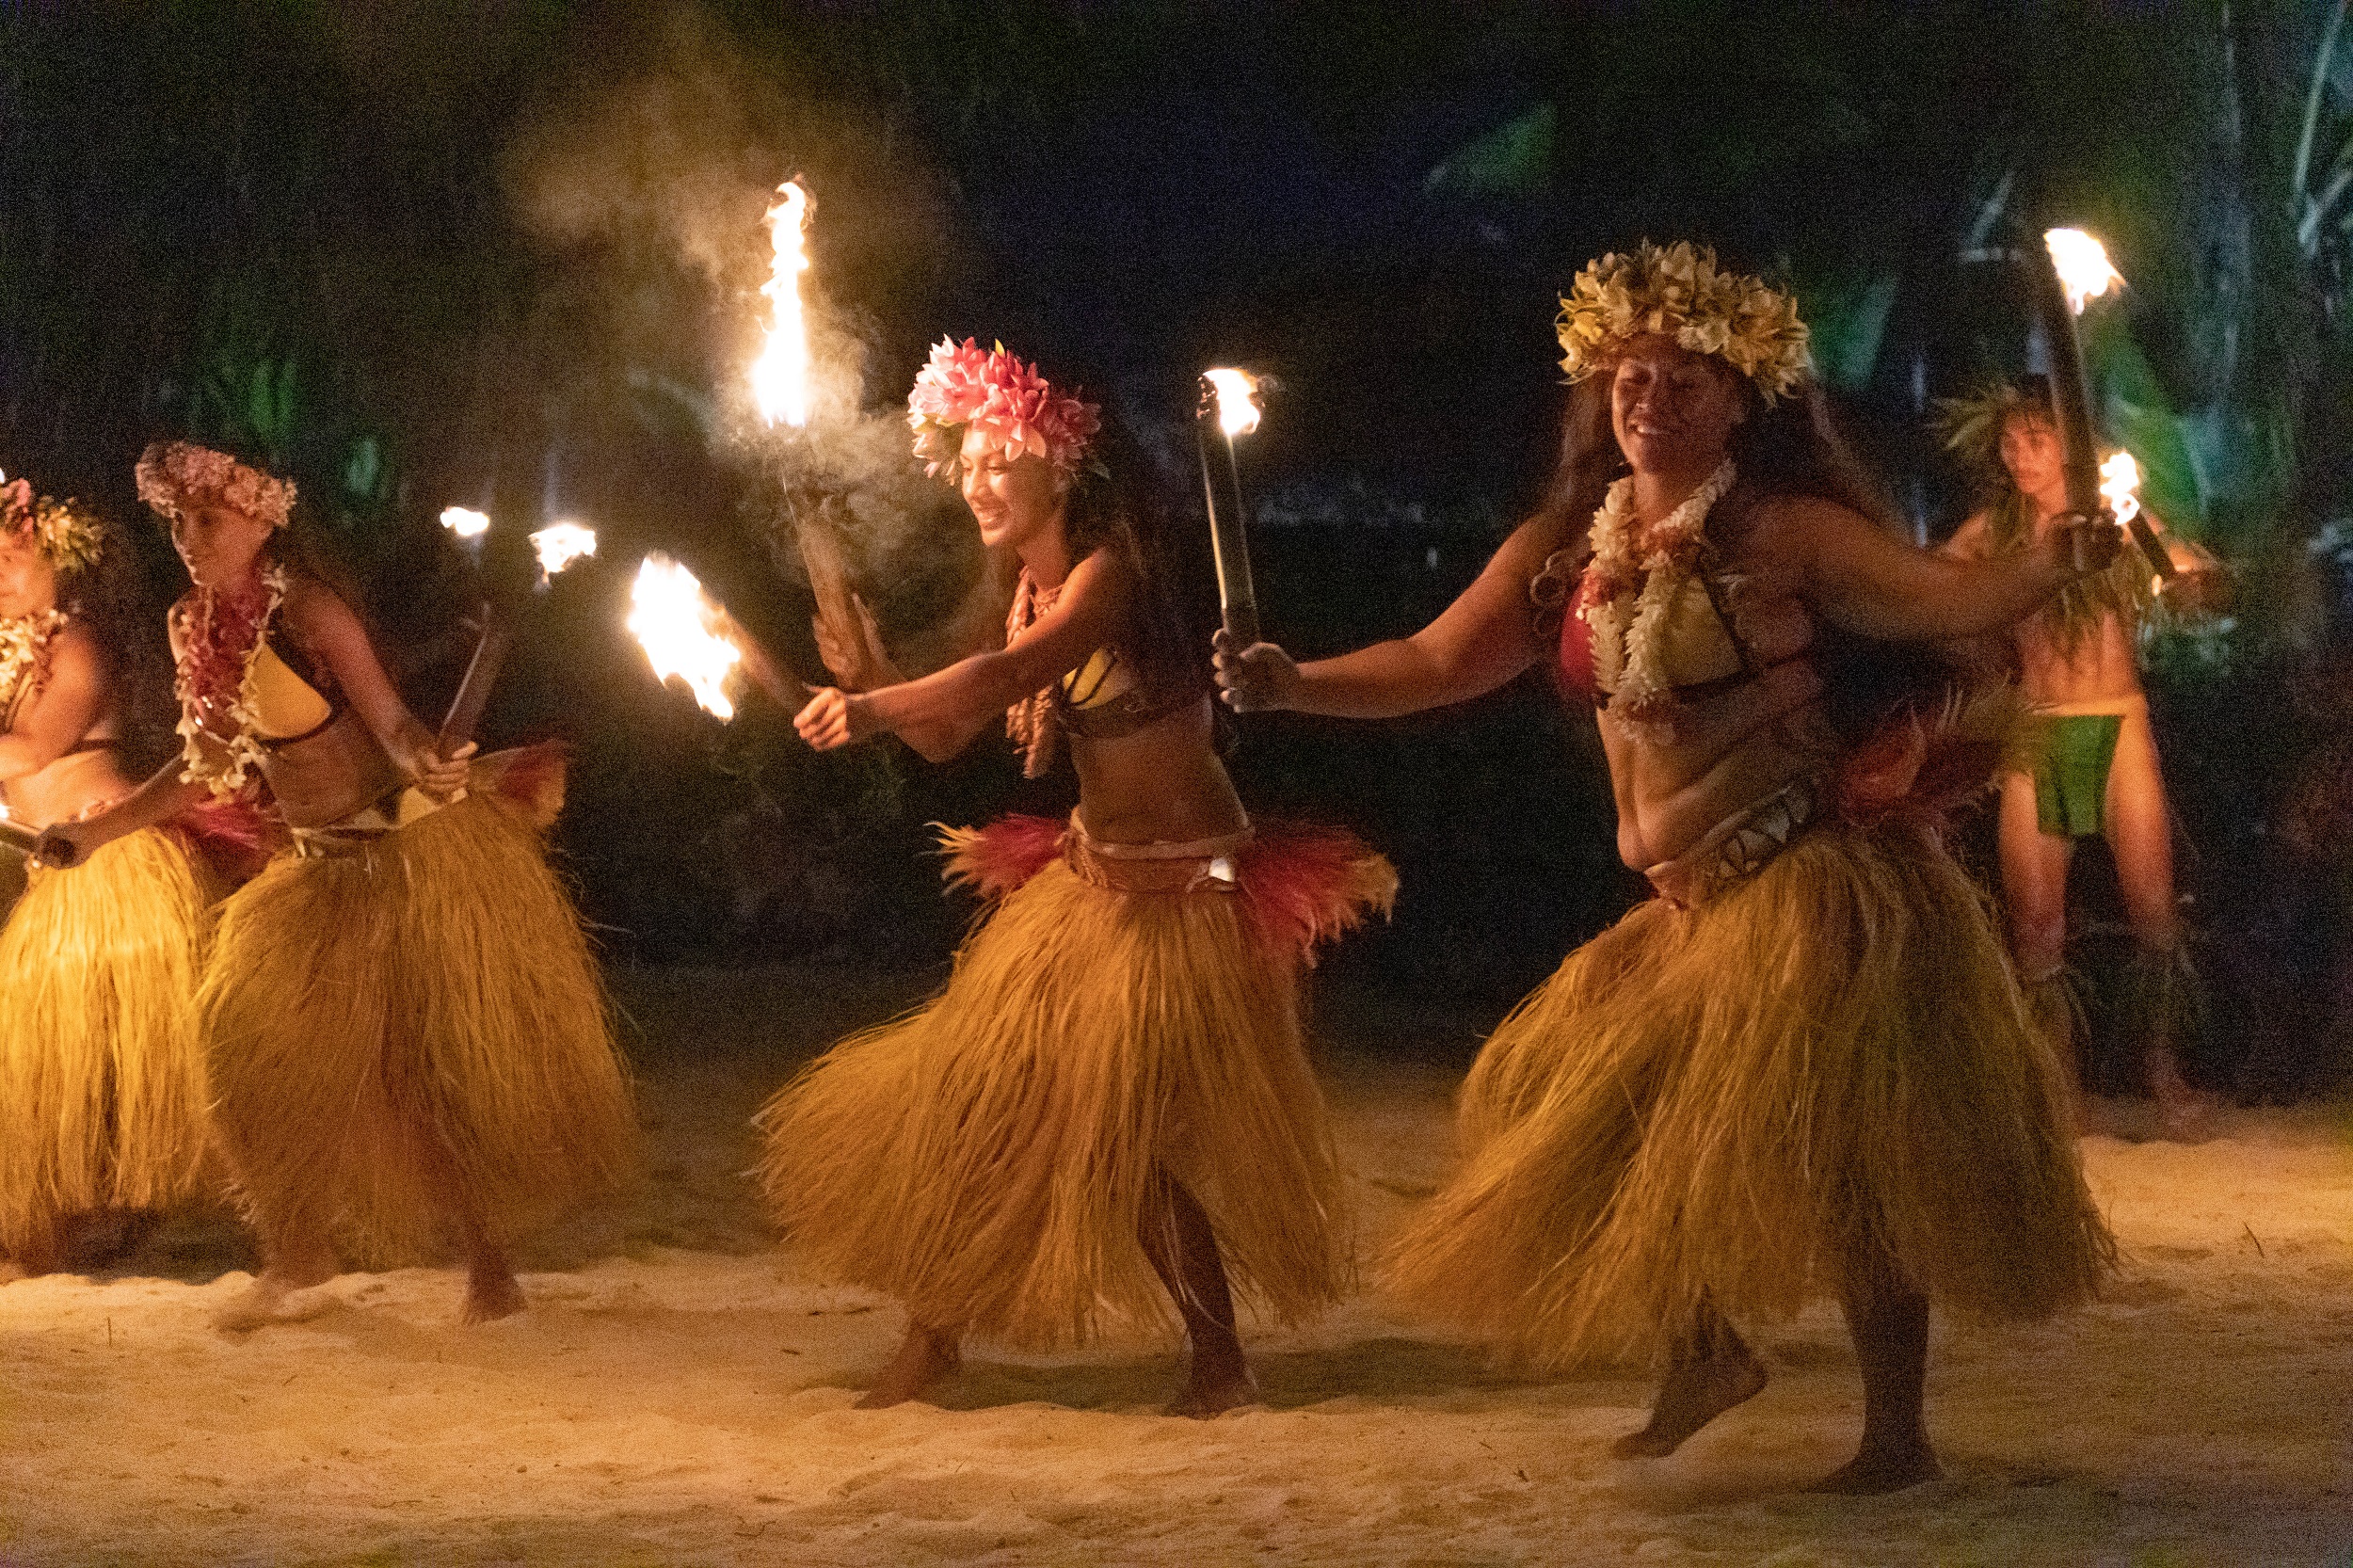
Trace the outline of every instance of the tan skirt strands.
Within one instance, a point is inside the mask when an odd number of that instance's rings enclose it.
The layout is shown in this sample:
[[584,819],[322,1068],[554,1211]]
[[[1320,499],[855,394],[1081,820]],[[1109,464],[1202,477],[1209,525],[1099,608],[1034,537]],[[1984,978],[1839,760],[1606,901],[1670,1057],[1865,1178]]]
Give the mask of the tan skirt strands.
[[455,1200],[472,1205],[498,1236],[509,1236],[580,1198],[609,1188],[633,1169],[636,1128],[632,1097],[610,1033],[606,1004],[580,922],[523,806],[480,792],[397,830],[331,853],[284,854],[226,903],[199,1004],[223,1140],[243,1197],[263,1218],[332,1224],[358,1262],[390,1263],[436,1253],[452,1240],[437,1228]]
[[1387,1273],[1406,1297],[1545,1366],[1652,1351],[1688,1321],[1704,1294],[1732,1315],[1789,1313],[1854,1269],[1891,1269],[1946,1306],[1982,1319],[2032,1319],[2088,1298],[2113,1259],[2113,1243],[2086,1189],[2065,1112],[2064,1075],[2046,1037],[2031,1025],[1980,891],[1929,834],[1915,829],[1820,827],[1694,910],[1654,898],[1577,952],[1500,1027],[1476,1063],[1459,1101],[1462,1168],[1396,1246]]

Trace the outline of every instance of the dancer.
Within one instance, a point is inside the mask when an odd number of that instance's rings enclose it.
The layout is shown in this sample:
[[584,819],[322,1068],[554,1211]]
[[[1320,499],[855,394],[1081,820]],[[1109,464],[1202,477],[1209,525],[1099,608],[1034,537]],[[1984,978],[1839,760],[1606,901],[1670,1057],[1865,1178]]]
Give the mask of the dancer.
[[[0,1277],[52,1272],[63,1262],[78,1231],[179,1202],[198,1191],[205,1150],[206,1077],[189,1013],[216,879],[184,824],[148,829],[107,845],[78,876],[35,869],[0,935]],[[0,800],[10,822],[36,829],[88,814],[129,792],[115,761],[119,721],[114,665],[96,615],[102,602],[121,597],[94,592],[108,546],[104,526],[72,503],[38,499],[22,477],[0,487]]]
[[[2211,1115],[2212,1099],[2187,1084],[2180,1066],[2181,1037],[2194,1017],[2195,979],[2188,963],[2173,878],[2172,826],[2137,654],[2137,632],[2156,600],[2154,575],[2137,552],[2126,552],[2105,570],[2080,578],[2008,632],[2021,691],[2035,709],[2000,782],[1999,847],[2013,955],[2039,1014],[2072,1048],[2075,1013],[2066,990],[2067,885],[2077,840],[2102,836],[2111,848],[2136,952],[2127,976],[2123,1018],[2141,1047],[2147,1083],[2170,1136],[2196,1137]],[[1945,404],[1947,443],[1993,492],[1988,504],[1966,520],[1943,548],[1964,560],[1998,558],[2034,550],[2068,510],[2061,444],[2043,384],[2000,384],[1978,396]],[[2179,600],[2211,597],[2220,581],[2217,564],[2144,514],[2182,572],[2169,595]]]
[[470,761],[472,744],[444,751],[401,702],[353,610],[298,558],[285,533],[295,488],[219,453],[178,441],[152,445],[137,466],[139,495],[167,520],[194,585],[170,615],[185,752],[113,808],[49,830],[40,856],[79,864],[99,847],[210,795],[231,797],[262,782],[295,842],[224,904],[198,1000],[221,1144],[264,1252],[261,1277],[216,1320],[232,1330],[309,1314],[326,1303],[310,1289],[336,1274],[338,1235],[368,1261],[415,1255],[454,1241],[467,1260],[466,1322],[503,1317],[525,1305],[505,1254],[507,1240],[536,1217],[618,1178],[630,1168],[635,1124],[591,954],[538,837],[560,790],[561,760],[546,748]]
[[1115,1326],[1181,1322],[1192,1358],[1171,1413],[1208,1417],[1257,1398],[1235,1323],[1236,1296],[1282,1323],[1317,1314],[1344,1290],[1352,1257],[1326,1112],[1298,1032],[1294,972],[1313,943],[1389,904],[1396,882],[1386,863],[1342,832],[1252,827],[1217,757],[1206,671],[1195,670],[1160,568],[1158,520],[1097,408],[1056,389],[1012,355],[941,343],[909,397],[919,454],[957,478],[987,544],[1010,547],[1023,568],[1003,646],[921,679],[857,695],[820,690],[796,717],[799,732],[819,750],[892,730],[935,760],[956,754],[1000,714],[1035,777],[1065,739],[1080,779],[1080,805],[1067,825],[1025,817],[947,836],[950,875],[997,902],[959,952],[948,988],[918,1013],[837,1045],[763,1109],[765,1189],[784,1226],[829,1276],[895,1294],[909,1314],[904,1341],[862,1407],[913,1400],[957,1368],[960,1339],[975,1335],[1033,1351],[1069,1346]]
[[[1662,1456],[1767,1382],[1733,1318],[1790,1312],[1818,1290],[1842,1300],[1862,1367],[1865,1403],[1861,1449],[1824,1488],[1879,1492],[1936,1475],[1922,1408],[1929,1298],[1989,1319],[2035,1318],[2087,1297],[2112,1256],[2062,1121],[2063,1079],[2052,1049],[2030,1024],[1979,892],[1940,844],[1934,808],[1971,759],[1990,772],[1998,728],[1973,707],[1917,696],[1877,723],[1894,658],[1857,640],[1945,638],[1990,630],[2027,614],[2072,577],[2064,536],[2003,561],[1968,565],[1916,550],[1871,520],[1868,488],[1828,428],[1793,300],[1689,246],[1644,247],[1585,268],[1563,302],[1561,335],[1573,392],[1555,492],[1449,610],[1415,636],[1299,666],[1273,645],[1220,646],[1216,665],[1230,704],[1364,717],[1397,715],[1481,694],[1556,648],[1566,681],[1598,701],[1625,864],[1645,872],[1657,894],[1571,957],[1486,1043],[1460,1098],[1463,1166],[1397,1245],[1391,1277],[1402,1293],[1548,1366],[1639,1349],[1665,1352],[1666,1374],[1648,1425],[1618,1445],[1622,1456]],[[1561,613],[1557,645],[1529,614],[1530,600]]]

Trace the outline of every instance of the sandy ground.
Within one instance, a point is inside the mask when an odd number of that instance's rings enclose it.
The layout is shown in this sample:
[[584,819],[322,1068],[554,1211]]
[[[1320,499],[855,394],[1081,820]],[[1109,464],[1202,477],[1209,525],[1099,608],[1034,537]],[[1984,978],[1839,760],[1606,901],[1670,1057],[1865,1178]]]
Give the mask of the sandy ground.
[[[2130,1253],[2130,1271],[2102,1305],[2054,1325],[1998,1332],[1939,1326],[1930,1414],[1949,1479],[1894,1497],[1845,1501],[1795,1493],[1850,1451],[1859,1402],[1845,1336],[1828,1310],[1760,1333],[1774,1384],[1667,1462],[1615,1463],[1607,1440],[1639,1421],[1648,1385],[1633,1372],[1528,1381],[1369,1299],[1311,1332],[1254,1336],[1267,1403],[1205,1425],[1157,1415],[1176,1368],[1165,1350],[1116,1346],[1054,1362],[976,1355],[941,1407],[859,1414],[849,1407],[901,1326],[889,1303],[816,1284],[770,1241],[745,1183],[747,1112],[801,1058],[842,1028],[892,1010],[909,984],[810,973],[721,978],[672,973],[629,978],[653,1168],[634,1198],[538,1240],[525,1254],[526,1316],[474,1330],[456,1325],[456,1280],[429,1269],[341,1278],[321,1316],[239,1338],[213,1332],[207,1314],[246,1284],[246,1243],[220,1215],[174,1217],[114,1270],[0,1286],[0,1563],[666,1564],[1236,1563],[2250,1564],[2353,1562],[2353,1143],[2327,1113],[2237,1113],[2201,1147],[2088,1139],[2090,1176]],[[1467,1053],[1467,1026],[1334,995],[1321,1027],[1369,1239],[1377,1239],[1440,1174],[1450,1071],[1393,1065],[1363,1048],[1419,1035],[1445,1060]]]

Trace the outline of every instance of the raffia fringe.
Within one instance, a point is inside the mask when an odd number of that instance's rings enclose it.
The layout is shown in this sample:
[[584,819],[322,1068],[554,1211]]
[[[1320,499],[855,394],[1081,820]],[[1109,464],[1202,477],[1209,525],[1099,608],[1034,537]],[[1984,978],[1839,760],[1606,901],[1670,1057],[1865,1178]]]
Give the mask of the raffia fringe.
[[189,1196],[200,1183],[206,1151],[204,1069],[191,1014],[211,897],[206,874],[178,834],[151,828],[108,843],[72,872],[35,872],[0,935],[0,1249],[12,1254],[46,1239],[52,1222],[68,1215],[108,1208],[157,1208]]
[[2064,1079],[2050,1039],[2031,1023],[1977,888],[1926,833],[1851,830],[1812,833],[1747,881],[1694,912],[1651,901],[1577,952],[1497,1030],[1472,1070],[1458,1109],[1464,1166],[1395,1246],[1385,1272],[1404,1296],[1545,1367],[1655,1352],[1707,1298],[1731,1314],[1785,1315],[1838,1286],[1849,1269],[1891,1267],[1949,1308],[1984,1319],[2035,1319],[2090,1297],[2113,1261],[2114,1244],[2089,1195],[2064,1116]]
[[1262,1320],[1291,1323],[1321,1312],[1349,1288],[1352,1259],[1325,1106],[1299,1040],[1292,953],[1233,892],[1126,893],[1088,883],[1057,859],[1019,882],[966,942],[945,992],[919,1012],[841,1042],[761,1111],[763,1189],[781,1224],[824,1275],[897,1295],[915,1320],[1030,1350],[1060,1349],[1113,1331],[1175,1329],[1174,1314],[1136,1237],[1161,1175],[1182,1183],[1208,1211],[1237,1297]]
[[216,1120],[244,1200],[263,1222],[333,1224],[358,1262],[389,1262],[439,1252],[452,1197],[462,1195],[500,1236],[512,1235],[572,1202],[614,1187],[634,1169],[637,1124],[592,956],[578,919],[522,805],[486,792],[443,808],[355,854],[280,857],[226,904],[199,1006],[217,1098]]

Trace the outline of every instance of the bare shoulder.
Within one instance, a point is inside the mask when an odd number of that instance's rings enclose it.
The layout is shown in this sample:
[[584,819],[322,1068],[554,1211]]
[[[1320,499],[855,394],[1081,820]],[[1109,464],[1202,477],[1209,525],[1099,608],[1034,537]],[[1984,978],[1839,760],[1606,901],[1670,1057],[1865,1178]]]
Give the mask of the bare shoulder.
[[1980,509],[1966,519],[1938,548],[1941,553],[1963,559],[1981,559],[1990,552],[1990,513]]
[[345,634],[359,631],[359,622],[352,610],[331,587],[306,574],[290,574],[280,611],[287,624],[304,640]]
[[96,632],[77,616],[69,621],[51,642],[49,652],[52,671],[55,675],[77,677],[101,674],[104,668],[104,652]]
[[1799,567],[1851,542],[1857,536],[1880,536],[1884,533],[1860,513],[1825,498],[1804,494],[1778,494],[1762,497],[1745,510],[1724,541],[1735,555],[1758,566],[1770,563]]

